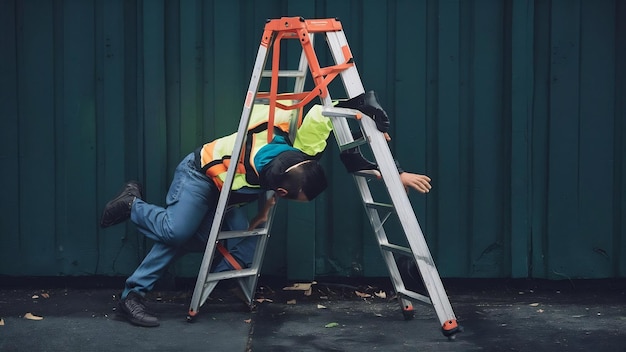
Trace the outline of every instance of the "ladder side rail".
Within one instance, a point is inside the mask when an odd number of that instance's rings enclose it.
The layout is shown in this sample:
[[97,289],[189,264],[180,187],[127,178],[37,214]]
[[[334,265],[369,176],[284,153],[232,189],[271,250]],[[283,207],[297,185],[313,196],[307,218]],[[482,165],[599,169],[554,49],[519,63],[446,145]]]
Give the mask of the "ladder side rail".
[[[355,182],[364,202],[363,204],[376,238],[379,244],[389,244],[389,239],[387,236],[384,225],[381,221],[377,210],[369,208],[365,205],[374,201],[366,178],[361,176],[353,176]],[[392,252],[381,249],[381,253],[389,271],[390,276],[397,293],[406,289],[401,277]]]
[[[302,73],[302,75],[297,76],[294,84],[294,88],[293,93],[299,93],[303,92],[306,80],[306,75],[309,66],[306,55],[304,51],[302,51],[300,57],[298,68],[298,72]],[[314,46],[314,34],[310,32],[309,37],[309,42]]]
[[[308,65],[305,52],[301,52],[297,71],[286,71],[290,74],[284,75],[279,66],[280,40],[284,37],[288,37],[289,33],[279,33],[274,39],[272,61],[272,66],[270,71],[265,70],[264,67],[261,71],[261,77],[270,77],[270,91],[267,95],[267,103],[269,106],[269,125],[273,125],[273,117],[276,107],[281,105],[277,103],[279,78],[293,77],[295,79],[293,92],[296,94],[302,92],[305,84]],[[258,239],[251,266],[257,273],[256,275],[238,278],[238,282],[247,300],[252,304],[257,283],[260,273],[267,245],[270,235],[271,225],[273,222],[275,211],[275,205],[270,211],[268,218],[263,227],[264,234]],[[291,119],[289,125],[289,139],[293,142],[300,123],[301,111],[301,107]],[[268,127],[268,143],[271,140],[273,133],[272,129]],[[275,194],[272,190],[266,193],[266,201]],[[313,41],[314,34],[308,34],[309,41]],[[257,85],[257,95],[259,94]]]
[[[250,268],[256,271],[256,275],[239,278],[239,284],[244,294],[250,303],[254,300],[254,295],[258,279],[259,278],[267,245],[271,233],[271,229],[276,211],[276,204],[270,210],[266,221],[262,228],[264,234],[257,239],[257,243]],[[265,193],[266,203],[270,197],[274,197],[274,191],[268,191]]]
[[431,255],[407,194],[401,182],[395,163],[383,134],[378,131],[373,119],[366,117],[361,120],[365,135],[372,139],[370,145],[384,181],[386,185],[409,244],[413,253],[423,280],[441,324],[443,325],[448,321],[456,319]]
[[[229,168],[219,197],[214,217],[196,282],[189,311],[190,316],[194,316],[198,311],[199,306],[205,302],[201,298],[210,268],[217,239],[222,223],[232,185],[242,149],[244,144],[251,113],[256,93],[258,89],[268,51],[268,42],[262,41],[256,58],[251,80],[247,91],[232,155],[231,156],[231,163],[234,167]],[[264,39],[267,38],[264,34]]]
[[[380,218],[380,215],[377,209],[366,206],[374,202],[368,183],[367,177],[352,175],[361,197],[363,205],[375,235],[379,244],[379,250],[388,270],[393,285],[396,292],[405,292],[407,291],[396,263],[394,255],[389,251],[383,250],[382,244],[390,244],[385,231],[383,223]],[[339,111],[347,109],[332,108],[326,114],[330,118],[333,125],[334,133],[339,146],[345,145],[353,140],[347,120],[345,116],[353,114],[342,115]],[[407,310],[412,308],[411,302],[403,296],[399,296],[398,300],[403,311]],[[420,300],[421,304],[425,300]],[[366,133],[363,137],[367,138]]]
[[[339,31],[327,32],[325,36],[331,54],[336,64],[340,63],[353,58],[351,53],[343,30]],[[342,71],[340,74],[344,87],[349,98],[352,98],[365,92],[356,66],[353,62],[352,66]],[[333,125],[334,134],[339,146],[347,144],[354,141],[348,122],[345,118],[331,118]],[[328,101],[324,103],[325,108],[332,106],[332,102]]]
[[[298,66],[298,71],[300,74],[296,76],[294,84],[294,93],[303,93],[306,81],[306,75],[308,71],[308,62],[306,57],[306,53],[302,49]],[[301,122],[302,110],[304,108],[300,108],[297,115],[297,118],[293,118],[290,122],[289,131],[289,135],[291,142],[295,141],[296,134],[298,129]],[[315,35],[311,32],[309,35],[309,42],[314,46],[314,39]]]
[[[290,75],[283,75],[279,68],[280,50],[280,41],[283,37],[289,39],[293,39],[293,33],[287,32],[279,32],[274,39],[271,71],[261,70],[261,77],[270,77],[270,91],[268,95],[268,103],[270,107],[269,118],[270,124],[273,120],[273,113],[277,105],[278,90],[278,80],[282,77],[295,77],[293,92],[297,94],[303,92],[306,79],[306,74],[309,66],[305,51],[302,50],[300,57],[297,71],[289,71]],[[275,207],[271,207],[267,220],[263,227],[263,231],[264,235],[259,238],[254,253],[251,268],[256,270],[256,275],[238,278],[238,282],[247,300],[252,303],[266,248],[270,235],[271,227],[275,214]],[[290,120],[289,131],[290,139],[295,139],[295,134],[300,123],[301,107],[295,116]],[[265,201],[274,196],[274,191],[267,191]],[[309,38],[309,42],[313,43],[314,34],[306,34]],[[268,130],[268,138],[272,134]]]
[[[334,60],[337,64],[353,58],[344,31],[340,31],[326,32],[326,40]],[[355,63],[353,63],[352,67],[342,71],[340,74],[344,87],[349,98],[352,98],[365,92],[365,90],[362,83]]]

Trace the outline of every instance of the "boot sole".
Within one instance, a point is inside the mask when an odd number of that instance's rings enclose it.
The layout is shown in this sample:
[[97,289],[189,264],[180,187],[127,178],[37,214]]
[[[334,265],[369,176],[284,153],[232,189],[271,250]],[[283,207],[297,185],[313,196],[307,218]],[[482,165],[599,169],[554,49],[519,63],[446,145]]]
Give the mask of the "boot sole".
[[127,321],[133,325],[144,327],[156,327],[160,326],[160,322],[152,323],[146,323],[128,316],[124,313],[118,313],[117,316]]

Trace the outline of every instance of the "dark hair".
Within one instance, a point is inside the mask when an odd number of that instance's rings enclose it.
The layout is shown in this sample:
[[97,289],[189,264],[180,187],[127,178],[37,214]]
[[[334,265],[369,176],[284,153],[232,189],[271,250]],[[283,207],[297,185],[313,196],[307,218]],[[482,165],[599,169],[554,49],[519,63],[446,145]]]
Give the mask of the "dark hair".
[[311,161],[301,164],[285,173],[280,185],[283,188],[288,192],[285,198],[292,199],[296,199],[300,191],[301,191],[305,194],[308,200],[312,200],[327,188],[327,180],[324,172],[320,164],[315,160],[311,160]]
[[[305,194],[308,200],[312,200],[327,188],[327,180],[324,172],[320,164],[314,159],[306,154],[299,151],[287,151],[279,154],[260,171],[260,182],[262,188],[275,190],[279,188],[284,188],[287,192],[286,198],[291,199],[296,199],[301,190]],[[289,169],[293,166],[302,163],[296,167]]]

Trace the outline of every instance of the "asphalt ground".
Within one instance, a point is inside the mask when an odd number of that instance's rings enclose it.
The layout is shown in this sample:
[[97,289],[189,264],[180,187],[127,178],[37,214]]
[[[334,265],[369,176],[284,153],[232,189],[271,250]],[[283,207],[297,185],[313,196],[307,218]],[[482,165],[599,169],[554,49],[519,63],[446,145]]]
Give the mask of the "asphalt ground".
[[406,321],[387,278],[375,279],[318,279],[309,291],[301,289],[311,283],[300,282],[297,290],[284,290],[296,283],[261,277],[252,309],[241,301],[231,283],[221,282],[192,322],[188,322],[186,315],[193,290],[193,280],[182,280],[159,287],[148,297],[148,307],[159,316],[161,327],[143,328],[130,325],[116,315],[117,298],[124,279],[108,278],[0,278],[0,351],[534,351],[626,351],[626,280],[584,280],[568,281],[512,280],[443,280],[458,321],[465,329],[451,340],[443,336],[433,306],[415,305],[415,318]]

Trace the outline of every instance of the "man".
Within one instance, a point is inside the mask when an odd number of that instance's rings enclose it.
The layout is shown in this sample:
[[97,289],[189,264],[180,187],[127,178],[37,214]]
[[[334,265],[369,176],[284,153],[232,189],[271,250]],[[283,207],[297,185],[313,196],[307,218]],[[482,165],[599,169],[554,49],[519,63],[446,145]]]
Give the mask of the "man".
[[[101,227],[106,228],[130,219],[145,236],[155,241],[153,247],[136,270],[127,280],[117,311],[132,324],[148,327],[159,326],[158,319],[146,311],[143,299],[174,259],[192,249],[202,247],[206,242],[216,209],[218,197],[229,167],[236,133],[213,141],[202,146],[182,160],[177,167],[166,198],[166,208],[147,203],[143,200],[141,186],[135,182],[128,182],[123,191],[106,205],[101,221]],[[251,116],[244,149],[238,164],[229,199],[230,209],[225,213],[222,230],[244,230],[256,224],[249,225],[245,213],[237,206],[257,199],[259,193],[268,190],[273,190],[277,197],[299,201],[311,201],[327,187],[326,177],[317,160],[326,147],[326,141],[332,129],[331,121],[322,115],[320,106],[315,106],[307,113],[292,145],[288,137],[289,123],[295,112],[277,109],[274,119],[274,137],[271,143],[267,143],[268,106],[254,106]],[[358,109],[374,119],[381,131],[386,132],[389,123],[386,114],[376,100],[372,91],[337,105]],[[256,244],[255,238],[244,238],[228,245],[231,255],[245,267],[250,265]],[[376,165],[364,159],[356,148],[342,154],[341,159],[349,172],[354,172],[364,169],[375,169]],[[430,180],[427,176],[409,173],[399,170],[401,179],[404,185],[425,193],[430,189]],[[212,270],[216,272],[232,269],[232,265],[224,259]],[[265,207],[259,218],[266,216],[269,208]]]

